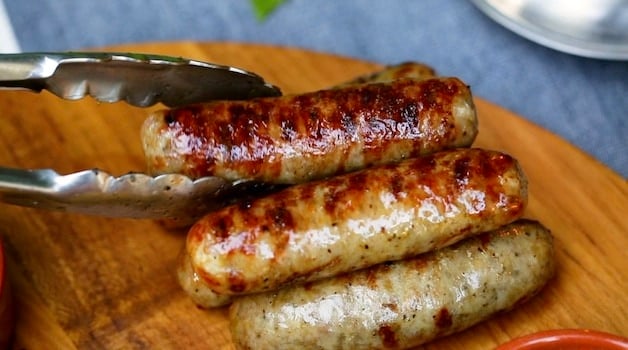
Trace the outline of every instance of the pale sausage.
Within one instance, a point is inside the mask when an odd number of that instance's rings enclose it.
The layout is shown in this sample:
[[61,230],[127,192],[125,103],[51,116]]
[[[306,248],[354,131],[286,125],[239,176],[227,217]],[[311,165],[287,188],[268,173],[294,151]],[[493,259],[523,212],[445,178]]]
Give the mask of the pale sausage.
[[399,262],[382,264],[368,269],[316,282],[236,299],[230,309],[230,321],[232,337],[237,349],[304,349],[404,349],[426,343],[438,337],[461,331],[498,313],[514,307],[529,299],[541,289],[555,272],[552,239],[547,229],[537,222],[524,220],[437,251]]

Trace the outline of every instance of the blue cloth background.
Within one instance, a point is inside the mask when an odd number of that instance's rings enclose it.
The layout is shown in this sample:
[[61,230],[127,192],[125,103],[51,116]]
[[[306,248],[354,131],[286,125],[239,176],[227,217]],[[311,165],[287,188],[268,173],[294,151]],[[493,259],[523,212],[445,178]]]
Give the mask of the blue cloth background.
[[387,64],[410,60],[422,61],[434,67],[442,74],[459,76],[472,86],[475,95],[496,103],[556,133],[626,177],[628,173],[628,62],[598,60],[571,56],[538,45],[520,37],[491,21],[466,0],[386,0],[320,1],[290,0],[262,23],[256,19],[248,0],[217,1],[169,0],[136,1],[128,0],[86,1],[66,0],[4,1],[22,51],[68,50],[122,43],[170,40],[230,41],[253,42],[288,45],[365,59]]

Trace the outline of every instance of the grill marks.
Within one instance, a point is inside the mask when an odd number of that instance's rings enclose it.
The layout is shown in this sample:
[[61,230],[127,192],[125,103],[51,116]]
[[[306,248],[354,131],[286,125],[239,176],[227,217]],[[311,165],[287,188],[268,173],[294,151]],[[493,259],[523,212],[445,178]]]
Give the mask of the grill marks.
[[313,171],[319,173],[301,181],[319,178],[374,164],[412,157],[448,147],[459,135],[453,113],[454,98],[461,96],[471,98],[467,88],[458,78],[419,80],[403,79],[388,83],[369,84],[276,98],[262,98],[244,101],[219,101],[170,110],[163,115],[165,126],[174,135],[181,154],[193,177],[219,175],[223,167],[247,176],[243,177],[266,180],[280,177],[288,162],[295,160],[306,166],[313,164]]

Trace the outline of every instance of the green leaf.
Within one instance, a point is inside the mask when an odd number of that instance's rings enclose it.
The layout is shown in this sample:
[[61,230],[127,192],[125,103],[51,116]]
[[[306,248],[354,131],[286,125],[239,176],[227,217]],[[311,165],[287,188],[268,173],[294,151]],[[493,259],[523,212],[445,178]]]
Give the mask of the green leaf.
[[258,20],[264,20],[278,7],[287,0],[250,0]]

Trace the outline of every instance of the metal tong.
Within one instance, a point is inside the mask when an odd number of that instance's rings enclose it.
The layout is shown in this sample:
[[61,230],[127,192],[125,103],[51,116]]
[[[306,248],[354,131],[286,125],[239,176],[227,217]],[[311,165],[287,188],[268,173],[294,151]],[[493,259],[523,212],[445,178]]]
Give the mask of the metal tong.
[[[102,102],[124,101],[137,107],[146,107],[160,102],[169,107],[173,107],[219,99],[243,99],[280,95],[281,91],[256,74],[233,67],[173,57],[139,54],[77,52],[73,53],[33,53],[0,55],[0,89],[24,89],[38,92],[45,89],[62,98],[73,100],[82,98],[88,95]],[[7,203],[37,208],[59,210],[112,217],[167,219],[183,222],[201,215],[204,211],[223,205],[227,193],[243,184],[239,182],[230,182],[218,177],[208,177],[192,179],[180,174],[165,174],[154,177],[146,174],[131,173],[117,177],[97,169],[81,171],[63,176],[50,169],[21,169],[0,167],[0,201]]]

